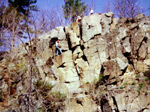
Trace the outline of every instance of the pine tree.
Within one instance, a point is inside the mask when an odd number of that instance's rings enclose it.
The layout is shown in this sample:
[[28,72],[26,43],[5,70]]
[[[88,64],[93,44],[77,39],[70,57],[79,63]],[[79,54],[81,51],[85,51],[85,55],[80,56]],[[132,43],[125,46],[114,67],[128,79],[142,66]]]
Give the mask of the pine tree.
[[13,7],[16,8],[17,12],[18,12],[23,15],[28,16],[29,16],[29,15],[31,11],[37,11],[37,7],[38,6],[34,5],[37,1],[38,0],[8,0],[9,4],[9,7]]
[[86,6],[87,7],[85,4],[85,2],[83,2],[80,0],[66,0],[64,5],[62,6],[63,8],[63,12],[65,19],[69,19],[67,20],[71,19],[72,23],[74,20],[75,22],[76,16],[83,14],[86,10]]

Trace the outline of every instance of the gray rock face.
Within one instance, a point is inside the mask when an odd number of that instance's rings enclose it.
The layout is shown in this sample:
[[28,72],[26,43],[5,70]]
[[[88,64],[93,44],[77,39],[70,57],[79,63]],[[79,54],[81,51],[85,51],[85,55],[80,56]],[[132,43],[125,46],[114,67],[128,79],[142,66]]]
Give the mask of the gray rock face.
[[100,23],[101,21],[102,16],[101,18],[101,16],[97,14],[94,14],[90,16],[84,16],[82,20],[82,38],[84,42],[88,41],[89,40],[95,36],[96,35],[98,35],[102,33],[102,27]]
[[[35,62],[35,74],[39,74],[38,78],[41,78],[44,82],[44,84],[52,84],[54,87],[50,90],[46,92],[50,94],[54,92],[59,92],[58,97],[62,97],[61,94],[66,94],[67,97],[64,102],[65,106],[60,106],[65,108],[63,111],[68,112],[75,112],[79,111],[88,112],[93,112],[97,111],[100,112],[111,111],[125,112],[123,111],[131,112],[135,112],[140,111],[144,109],[143,111],[150,111],[150,101],[149,99],[150,89],[148,85],[148,81],[144,80],[146,78],[140,77],[140,76],[150,69],[150,33],[149,31],[150,25],[148,21],[148,18],[141,14],[135,18],[134,22],[130,19],[125,18],[119,19],[113,18],[113,13],[112,12],[99,15],[95,14],[88,16],[83,16],[81,23],[73,23],[69,26],[64,27],[58,27],[54,29],[46,34],[39,37],[37,42],[35,46],[36,48],[36,53],[32,55]],[[62,52],[62,54],[57,56],[55,54],[55,45],[52,45],[49,49],[49,43],[53,38],[57,38],[60,40],[60,44]],[[23,47],[17,48],[18,56],[19,57],[27,53],[22,45],[19,45]],[[0,89],[3,87],[6,93],[8,86],[5,80],[1,80]],[[6,64],[8,71],[12,71],[17,66],[13,63]],[[20,81],[17,85],[19,86],[17,90],[19,93],[25,91],[24,87]],[[6,72],[3,66],[0,66],[0,74]],[[30,66],[28,66],[28,70],[24,73],[29,77],[30,71]],[[24,81],[27,85],[29,79]],[[61,101],[55,98],[60,104]],[[42,103],[38,104],[38,108]],[[24,61],[27,58],[23,57]],[[143,93],[139,94],[141,90]],[[58,106],[58,103],[54,104]],[[4,77],[0,77],[1,79]],[[58,109],[58,111],[62,111]]]

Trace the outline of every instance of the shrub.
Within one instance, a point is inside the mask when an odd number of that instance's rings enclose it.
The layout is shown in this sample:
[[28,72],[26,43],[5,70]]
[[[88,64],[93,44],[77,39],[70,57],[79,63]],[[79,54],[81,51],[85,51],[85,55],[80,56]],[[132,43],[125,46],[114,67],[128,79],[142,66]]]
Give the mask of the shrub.
[[68,96],[66,94],[59,92],[51,92],[51,97],[58,99],[64,99]]
[[25,60],[21,60],[15,65],[18,71],[24,73],[26,73],[28,70],[27,64]]
[[140,93],[141,89],[146,85],[143,83],[141,84],[139,84],[139,86],[138,90],[137,90],[140,95]]
[[53,85],[49,83],[45,83],[44,81],[40,80],[38,80],[38,81],[34,83],[35,87],[39,89],[43,89],[41,90],[48,92],[46,91],[50,91],[53,87]]

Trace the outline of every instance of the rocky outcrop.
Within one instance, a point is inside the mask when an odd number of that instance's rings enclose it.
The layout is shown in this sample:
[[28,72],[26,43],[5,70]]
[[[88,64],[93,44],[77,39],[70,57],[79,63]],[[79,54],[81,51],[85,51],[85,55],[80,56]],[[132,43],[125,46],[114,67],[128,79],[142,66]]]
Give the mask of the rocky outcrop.
[[[49,32],[48,33],[37,38],[36,44],[31,44],[33,45],[26,44],[28,50],[32,46],[35,50],[34,54],[32,58],[34,63],[34,69],[33,73],[37,75],[31,81],[36,84],[40,79],[45,82],[39,84],[52,85],[50,89],[45,89],[45,93],[42,92],[40,88],[33,89],[33,98],[40,93],[40,99],[34,99],[36,107],[41,108],[39,103],[43,99],[49,102],[55,101],[53,108],[56,111],[75,112],[81,111],[82,112],[126,112],[139,112],[141,111],[146,112],[150,111],[150,102],[148,98],[150,94],[149,83],[150,79],[150,75],[144,75],[150,68],[150,19],[142,14],[133,19],[129,18],[123,18],[119,19],[113,18],[113,13],[109,12],[101,15],[95,14],[83,17],[81,23],[76,22],[71,24],[70,26],[62,27],[58,27]],[[6,59],[1,61],[1,65],[6,65],[4,66],[0,66],[0,74],[12,71],[17,71],[18,65],[25,75],[21,75],[20,71],[18,77],[22,77],[24,81],[19,78],[15,86],[18,92],[17,94],[25,96],[24,92],[29,88],[27,79],[30,80],[30,78],[26,78],[30,75],[31,65],[27,65],[24,63],[29,63],[27,58],[28,54],[25,48],[21,47],[16,49],[18,53],[16,59],[21,60],[12,64],[9,63],[11,70],[6,71],[5,66],[9,65]],[[63,52],[61,55],[55,56],[55,45],[49,45],[55,38],[60,40],[61,48]],[[2,74],[0,89],[2,92],[6,92],[8,84]],[[44,98],[43,94],[49,95],[50,100]],[[46,109],[53,109],[48,104],[42,103],[48,106]],[[55,92],[59,93],[59,98],[54,95]],[[66,94],[65,100],[62,94]],[[36,88],[33,84],[31,88]],[[22,86],[20,83],[26,83]],[[34,39],[30,42],[33,43]],[[11,84],[14,84],[13,80]],[[27,108],[26,106],[21,108]]]

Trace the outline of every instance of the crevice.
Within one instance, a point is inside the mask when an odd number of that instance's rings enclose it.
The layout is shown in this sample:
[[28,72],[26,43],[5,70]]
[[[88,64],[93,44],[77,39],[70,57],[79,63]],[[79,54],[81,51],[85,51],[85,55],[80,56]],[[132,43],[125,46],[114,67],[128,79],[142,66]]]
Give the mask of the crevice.
[[137,50],[137,60],[139,60],[139,56],[138,53],[139,55],[139,50],[141,47],[144,41],[146,44],[147,38],[145,36],[140,44],[138,49]]
[[111,60],[111,57],[110,56],[106,59]]
[[128,64],[135,65],[133,63],[133,59],[131,57],[131,53],[129,52],[124,53],[122,54],[127,58],[128,62]]
[[116,107],[116,110],[114,111],[119,112],[118,107],[116,100],[114,96],[112,96],[113,102]]
[[124,37],[120,40],[122,40],[121,42],[121,46],[123,43],[122,41],[123,41],[128,37]]
[[27,42],[24,44],[27,46],[30,44]]
[[88,30],[92,28],[93,26],[92,25],[88,25]]
[[77,101],[76,102],[82,106],[83,106],[82,101],[77,99]]
[[82,30],[82,24],[79,25],[80,35],[80,39],[82,40],[83,31]]
[[88,62],[87,58],[84,54],[82,57],[83,60]]
[[135,20],[133,19],[132,18],[130,22],[132,23],[135,23]]
[[111,83],[107,83],[106,86],[111,85],[116,85],[117,83],[117,81],[115,81]]
[[149,109],[147,108],[143,108],[140,110],[136,112],[142,112],[146,109]]
[[125,69],[121,70],[122,71],[122,75],[126,72],[127,68],[126,66]]
[[103,66],[103,64],[101,68],[100,74],[104,74],[104,70],[105,70]]
[[124,55],[124,56],[128,58],[129,57],[131,56],[130,52],[126,52],[122,54]]
[[64,26],[63,30],[66,35],[66,31]]
[[143,41],[146,43],[147,43],[148,39],[147,37],[144,37]]
[[66,36],[68,44],[69,50],[71,50],[71,42],[69,36],[69,34],[66,34]]
[[67,67],[63,64],[65,64],[65,62],[58,67],[59,68],[64,68]]
[[72,54],[75,50],[75,49],[80,45],[78,45],[72,48],[71,47]]
[[64,82],[69,84],[71,82],[68,81],[66,81]]
[[52,47],[58,39],[57,37],[53,37],[49,42],[49,48],[53,48]]
[[130,22],[128,18],[125,22],[127,24]]
[[91,37],[89,41],[94,39],[95,37],[94,35],[92,38]]
[[81,78],[81,74],[78,72],[76,64],[74,63],[75,68],[77,73],[79,77],[79,80]]
[[69,50],[67,50],[62,50],[62,52],[65,52]]
[[51,57],[46,61],[46,65],[50,65],[49,66],[53,65],[53,62]]
[[81,50],[83,51],[85,49],[84,45],[81,45]]
[[105,95],[101,98],[100,104],[101,110],[103,112],[112,112],[111,106],[109,104],[107,99]]

